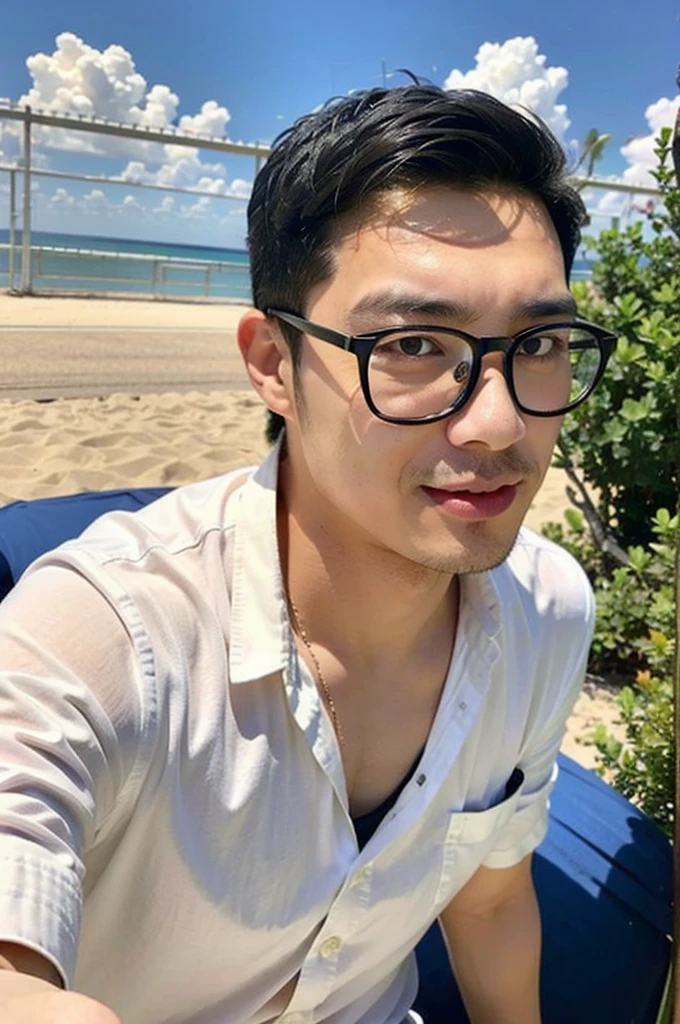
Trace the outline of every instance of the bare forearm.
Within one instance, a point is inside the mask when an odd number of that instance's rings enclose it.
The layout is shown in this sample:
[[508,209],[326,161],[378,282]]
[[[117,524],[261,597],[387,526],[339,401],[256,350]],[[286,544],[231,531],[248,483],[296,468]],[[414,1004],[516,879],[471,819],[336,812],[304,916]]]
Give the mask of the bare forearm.
[[454,922],[449,916],[444,929],[453,969],[472,1024],[540,1024],[539,981],[541,934],[539,910],[533,888],[529,888],[510,902],[486,916],[480,917],[463,915]]
[[54,984],[44,978],[17,969],[9,959],[0,952],[0,1021],[4,1024],[52,1024],[77,1021],[81,1024],[122,1024],[117,1015],[107,1007],[84,995],[63,990],[59,979],[59,984]]

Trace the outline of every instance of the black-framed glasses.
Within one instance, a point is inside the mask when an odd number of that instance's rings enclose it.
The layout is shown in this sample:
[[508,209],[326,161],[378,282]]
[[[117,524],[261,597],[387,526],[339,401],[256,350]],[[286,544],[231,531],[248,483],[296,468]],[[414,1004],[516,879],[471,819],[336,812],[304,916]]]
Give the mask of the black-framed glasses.
[[368,406],[379,419],[398,424],[427,423],[443,419],[461,410],[473,393],[479,378],[483,356],[493,352],[503,352],[503,370],[509,391],[517,408],[526,414],[542,417],[561,415],[573,409],[588,397],[602,376],[617,339],[610,331],[581,319],[531,327],[512,337],[477,337],[455,328],[414,325],[386,328],[354,336],[341,333],[283,310],[267,308],[266,315],[286,323],[304,333],[354,354],[358,362],[361,387]]

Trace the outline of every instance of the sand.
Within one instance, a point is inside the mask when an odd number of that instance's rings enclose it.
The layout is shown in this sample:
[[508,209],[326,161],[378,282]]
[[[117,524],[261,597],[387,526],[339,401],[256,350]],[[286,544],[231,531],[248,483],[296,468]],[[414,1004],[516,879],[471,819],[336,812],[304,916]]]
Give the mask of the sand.
[[[161,302],[0,297],[0,362],[5,354],[3,384],[8,397],[0,398],[0,506],[11,501],[130,486],[179,485],[261,461],[269,448],[264,438],[265,411],[253,389],[249,391],[232,335],[244,307]],[[589,681],[569,721],[563,751],[589,768],[595,764],[594,749],[587,741],[596,723],[604,722],[616,732],[616,710],[612,692]],[[536,530],[547,520],[560,520],[568,503],[564,473],[552,467],[524,522]],[[188,389],[186,373],[179,375],[180,385],[154,387],[168,344],[169,331],[193,373],[203,374],[207,383],[197,390]],[[97,385],[96,350],[111,334],[120,339],[118,376],[127,380],[124,393]],[[230,367],[218,387],[212,387],[214,344],[205,352],[205,337],[215,335]],[[146,374],[137,364],[125,344],[143,336],[155,350]],[[10,345],[30,357],[38,347],[41,355],[31,362],[31,380],[26,394],[25,374],[11,357]],[[68,380],[56,386],[59,364],[70,359]],[[75,389],[79,397],[53,397]],[[62,339],[53,352],[49,348],[52,337]],[[64,354],[63,337],[69,340],[69,350]]]
[[163,328],[235,328],[246,306],[237,304],[197,303],[166,300],[109,299],[29,296],[11,296],[0,293],[0,325],[39,327],[92,327]]

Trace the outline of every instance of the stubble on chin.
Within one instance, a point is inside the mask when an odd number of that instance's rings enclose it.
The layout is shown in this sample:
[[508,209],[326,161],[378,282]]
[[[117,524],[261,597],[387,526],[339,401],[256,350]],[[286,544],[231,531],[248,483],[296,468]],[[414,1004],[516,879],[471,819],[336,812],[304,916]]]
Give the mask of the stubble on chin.
[[496,568],[505,562],[515,545],[521,524],[517,525],[510,535],[506,534],[503,538],[491,535],[487,521],[471,522],[466,525],[466,535],[464,541],[457,540],[452,543],[451,552],[444,551],[417,559],[418,563],[424,568],[450,576],[458,576],[480,574]]

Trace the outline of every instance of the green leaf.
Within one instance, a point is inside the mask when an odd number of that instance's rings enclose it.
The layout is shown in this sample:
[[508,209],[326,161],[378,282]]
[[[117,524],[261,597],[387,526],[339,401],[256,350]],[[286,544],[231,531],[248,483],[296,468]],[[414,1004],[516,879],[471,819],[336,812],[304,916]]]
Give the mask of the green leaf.
[[675,305],[678,297],[677,294],[676,282],[664,282],[653,294],[653,298],[655,301],[665,305]]
[[572,508],[567,508],[564,513],[564,517],[571,531],[576,534],[581,535],[585,532],[585,528],[583,515],[577,510]]
[[642,546],[635,546],[628,549],[628,555],[631,566],[638,572],[642,572],[648,565],[650,557]]
[[619,705],[623,713],[629,713],[633,711],[635,707],[635,695],[631,687],[625,686],[620,692],[618,699]]
[[625,437],[628,430],[628,424],[618,419],[611,419],[606,422],[603,429],[603,434],[606,441],[611,444],[620,443]]
[[646,351],[644,346],[637,342],[632,342],[623,335],[618,339],[616,352],[617,358],[620,362],[626,365],[641,361],[645,357]]
[[645,407],[641,401],[636,401],[631,398],[626,398],[623,402],[620,411],[620,416],[624,419],[630,422],[639,422],[643,420],[647,417],[648,413]]
[[668,372],[666,366],[661,362],[652,362],[647,365],[645,372],[648,378],[658,385],[668,378]]
[[633,321],[637,320],[643,309],[643,304],[642,299],[632,293],[628,293],[614,298],[614,304],[619,312],[626,320]]

